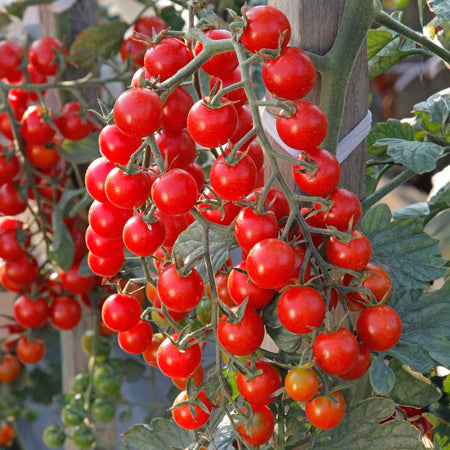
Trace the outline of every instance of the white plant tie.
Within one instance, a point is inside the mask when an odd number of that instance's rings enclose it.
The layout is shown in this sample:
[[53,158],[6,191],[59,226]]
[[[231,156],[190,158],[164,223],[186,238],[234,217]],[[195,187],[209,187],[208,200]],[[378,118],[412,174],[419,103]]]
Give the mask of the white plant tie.
[[57,0],[52,3],[47,5],[47,7],[51,12],[55,14],[59,14],[64,12],[69,9],[75,4],[77,0]]
[[[367,136],[369,133],[371,128],[372,116],[370,109],[367,114],[343,139],[338,143],[336,157],[341,164],[356,148]],[[276,116],[269,113],[265,107],[262,116],[262,123],[264,130],[268,132],[271,137],[276,141],[278,145],[294,158],[296,158],[300,152],[300,151],[291,147],[286,145],[281,139],[276,128]]]

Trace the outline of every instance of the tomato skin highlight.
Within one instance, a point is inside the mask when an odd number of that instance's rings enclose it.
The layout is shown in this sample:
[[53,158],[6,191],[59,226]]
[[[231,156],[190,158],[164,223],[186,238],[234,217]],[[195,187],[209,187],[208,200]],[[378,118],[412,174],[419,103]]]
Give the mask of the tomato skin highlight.
[[307,402],[305,406],[307,418],[313,426],[322,430],[327,430],[336,427],[343,419],[345,412],[345,401],[340,391],[335,391],[331,393],[336,402],[325,396],[320,396]]
[[318,378],[315,372],[311,369],[296,368],[290,370],[287,375],[285,381],[285,386],[287,394],[294,400],[299,401],[309,401],[313,397],[318,394],[319,382]]

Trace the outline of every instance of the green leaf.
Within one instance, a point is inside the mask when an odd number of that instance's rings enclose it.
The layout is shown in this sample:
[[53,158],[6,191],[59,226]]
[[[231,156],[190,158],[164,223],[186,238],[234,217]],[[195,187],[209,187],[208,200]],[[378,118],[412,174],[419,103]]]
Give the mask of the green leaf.
[[397,360],[393,359],[389,366],[395,374],[395,385],[389,396],[398,404],[420,408],[425,407],[439,400],[442,395],[441,391],[427,378],[421,374],[413,371],[407,366],[402,364]]
[[379,75],[409,56],[416,54],[415,45],[413,42],[408,39],[402,40],[398,37],[396,37],[379,51],[378,51],[376,55],[369,60],[369,78],[371,79]]
[[294,353],[300,348],[302,341],[302,335],[292,333],[283,326],[278,317],[277,310],[277,305],[278,301],[272,301],[269,305],[264,308],[262,317],[266,326],[266,331],[280,349],[285,352],[290,353]]
[[404,291],[392,295],[388,302],[398,313],[402,322],[402,334],[397,345],[386,352],[409,366],[412,370],[423,373],[438,365],[450,368],[450,301],[450,282],[446,282],[439,290],[423,293],[419,290],[415,291]]
[[379,394],[389,394],[392,390],[396,381],[395,373],[391,370],[389,366],[385,364],[384,358],[381,356],[376,356],[372,361],[369,371],[370,379],[373,389]]
[[130,450],[164,450],[183,449],[191,443],[190,435],[188,431],[181,428],[172,420],[161,418],[155,418],[151,423],[151,425],[143,424],[134,425],[121,435],[121,440],[125,449]]
[[63,218],[62,209],[55,209],[52,215],[52,220],[53,228],[52,226],[53,238],[48,255],[51,260],[64,271],[68,271],[73,263],[73,258],[75,253],[75,249],[72,237],[68,230]]
[[434,444],[435,444],[434,448],[438,450],[450,450],[450,424],[446,423],[439,423],[433,428],[432,432],[434,436]]
[[[204,280],[207,280],[207,271],[203,256],[204,255],[203,242],[203,229],[199,222],[194,222],[184,231],[180,234],[175,243],[172,250],[173,254],[179,253],[186,265],[191,265],[196,268]],[[215,229],[209,229],[209,250],[211,257],[214,272],[218,271],[225,263],[229,259],[230,248],[236,244],[234,236],[228,233],[219,231]]]
[[450,22],[450,3],[446,0],[428,0],[429,7],[434,13],[437,17],[438,21],[437,20],[436,25],[438,25],[444,22]]
[[445,260],[440,255],[439,242],[423,232],[423,225],[420,219],[411,217],[402,218],[391,221],[391,213],[389,207],[383,203],[375,206],[368,211],[360,223],[360,229],[370,240],[372,247],[372,255],[371,260],[388,271],[392,281],[393,291],[409,289],[427,289],[430,283],[442,276],[445,272],[444,268]]
[[146,367],[143,363],[133,358],[128,358],[120,360],[120,365],[125,381],[134,381],[138,379],[145,373]]
[[72,163],[79,164],[88,163],[101,156],[98,147],[98,134],[91,134],[83,140],[77,141],[72,141],[65,139],[59,151],[60,156],[64,159]]
[[69,54],[73,63],[79,67],[89,69],[95,69],[100,63],[119,51],[125,31],[130,27],[124,22],[117,20],[105,22],[96,27],[85,28],[77,37],[71,46]]
[[428,202],[420,202],[413,204],[403,208],[396,210],[392,212],[393,217],[397,219],[404,217],[427,217],[430,213],[430,208]]
[[375,146],[387,146],[387,154],[391,156],[395,162],[419,174],[431,171],[435,169],[437,161],[444,153],[446,148],[432,142],[410,141],[394,138],[384,138],[376,141]]
[[449,116],[450,112],[450,87],[434,94],[424,101],[414,105],[413,110],[414,113],[420,115],[425,115],[429,116],[430,120],[440,124],[444,124],[447,120]]
[[384,29],[378,29],[376,30],[369,30],[368,35],[368,58],[369,60],[373,57],[382,49],[394,39],[394,35],[390,32]]
[[168,6],[160,10],[160,16],[172,30],[181,31],[185,23],[184,19],[181,16],[180,12],[176,10],[173,6]]
[[375,397],[360,402],[351,410],[346,413],[341,423],[333,429],[319,433],[310,448],[316,450],[358,450],[362,449],[383,450],[406,449],[410,450],[423,449],[420,439],[419,431],[406,421],[394,420],[381,424],[379,422],[391,416],[396,408],[394,403],[391,399]]
[[379,139],[388,138],[397,138],[412,141],[415,139],[415,132],[413,128],[410,124],[401,122],[395,119],[390,119],[386,122],[377,123],[371,130],[367,138],[367,150],[369,154],[379,154],[383,152],[385,148],[378,146],[373,146]]

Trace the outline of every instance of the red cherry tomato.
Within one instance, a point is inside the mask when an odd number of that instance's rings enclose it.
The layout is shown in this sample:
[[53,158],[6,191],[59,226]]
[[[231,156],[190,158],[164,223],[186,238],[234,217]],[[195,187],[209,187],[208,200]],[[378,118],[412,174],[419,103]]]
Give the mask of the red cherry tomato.
[[313,397],[318,394],[319,382],[317,375],[312,369],[296,368],[290,370],[287,375],[285,381],[285,386],[287,394],[294,400],[299,401],[309,401]]
[[143,320],[139,320],[139,322],[132,328],[128,330],[119,332],[118,335],[118,341],[121,348],[126,352],[132,354],[138,354],[144,352],[151,342],[152,342],[153,332],[151,325],[147,322]]
[[[264,405],[252,405],[252,416],[250,424],[250,428],[246,425],[241,425],[238,427],[238,431],[245,440],[252,446],[258,446],[264,444],[272,437],[274,429],[274,418],[270,409]],[[244,406],[243,412],[245,412],[245,408]]]
[[[44,75],[53,76],[57,74],[59,65],[56,61],[56,53],[60,52],[62,44],[59,40],[53,37],[43,37],[33,42],[29,49],[28,57],[31,64],[35,69],[38,72]],[[65,48],[62,53],[63,55],[67,54]]]
[[120,332],[129,330],[135,326],[140,320],[141,308],[139,301],[134,296],[127,294],[113,294],[106,299],[102,307],[102,318],[107,326],[114,331]]
[[176,398],[172,406],[172,414],[173,418],[178,425],[184,429],[193,430],[200,428],[209,420],[212,410],[212,406],[206,396],[205,391],[200,391],[197,396],[197,400],[203,404],[209,412],[209,413],[198,405],[193,406],[195,414],[194,416],[189,405],[176,406],[178,404],[188,400],[187,391],[182,391]]
[[49,307],[46,300],[44,298],[40,297],[35,300],[33,300],[25,296],[21,296],[15,301],[13,309],[15,319],[16,319],[19,324],[26,328],[38,328],[42,326],[46,323],[49,316]]
[[45,356],[46,346],[44,342],[41,338],[37,338],[34,340],[30,340],[26,337],[21,337],[18,342],[16,350],[18,359],[24,364],[35,364],[40,361]]
[[331,393],[333,400],[326,396],[319,396],[307,402],[305,406],[307,418],[311,423],[314,426],[322,430],[327,430],[336,427],[343,419],[345,412],[345,401],[340,391],[335,391]]
[[127,165],[132,154],[139,148],[143,141],[139,137],[135,137],[125,134],[119,129],[117,125],[113,124],[104,127],[100,133],[99,138],[99,148],[103,156],[113,163],[117,163],[123,166]]

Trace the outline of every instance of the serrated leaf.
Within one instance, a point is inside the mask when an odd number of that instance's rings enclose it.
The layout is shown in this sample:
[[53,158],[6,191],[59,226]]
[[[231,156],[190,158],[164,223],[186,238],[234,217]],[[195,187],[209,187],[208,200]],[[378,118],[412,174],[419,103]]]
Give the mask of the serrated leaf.
[[183,449],[191,443],[190,435],[188,431],[181,428],[172,420],[161,418],[155,418],[150,425],[144,424],[139,424],[133,426],[121,435],[121,441],[124,448],[128,450],[164,450]]
[[92,69],[96,68],[100,63],[119,51],[120,46],[123,40],[123,36],[129,25],[119,20],[113,20],[115,21],[105,22],[96,27],[85,28],[77,37],[71,46],[69,54],[73,63],[81,68]]
[[75,253],[75,249],[72,236],[71,236],[63,219],[63,215],[61,209],[55,209],[52,215],[52,228],[53,238],[48,255],[51,260],[64,271],[68,271],[73,263],[73,258]]
[[91,134],[83,140],[76,141],[64,140],[62,146],[57,150],[62,158],[72,163],[79,164],[88,163],[101,156],[98,147],[98,134]]
[[383,203],[375,206],[369,210],[361,221],[360,226],[361,231],[369,238],[372,248],[372,255],[371,260],[388,271],[392,281],[393,291],[409,289],[427,289],[430,283],[442,276],[445,272],[444,268],[445,260],[440,255],[439,242],[423,232],[423,224],[419,218],[410,217],[397,219],[393,221],[389,207]]
[[418,430],[407,422],[398,420],[394,420],[381,424],[379,422],[389,417],[393,414],[395,406],[391,399],[374,397],[360,402],[350,411],[346,413],[341,423],[333,429],[328,431],[322,431],[315,439],[310,448],[316,450],[330,450],[334,449],[357,450],[363,449],[382,450],[406,449],[410,450],[423,449]]
[[176,30],[181,31],[185,23],[184,19],[183,19],[178,11],[172,6],[168,6],[161,9],[159,14],[160,16],[172,30]]
[[396,210],[392,212],[393,217],[397,219],[404,217],[427,217],[430,213],[430,208],[428,202],[420,202],[413,204],[403,208]]
[[450,368],[450,301],[450,282],[446,282],[439,290],[423,293],[419,290],[415,291],[403,291],[391,296],[388,302],[398,313],[402,322],[402,334],[399,341],[395,347],[386,352],[418,372],[423,373],[435,366],[439,365]]
[[395,36],[390,32],[386,30],[382,29],[378,29],[376,30],[369,30],[367,38],[368,38],[368,58],[369,60],[373,57],[389,43],[393,40]]
[[[191,265],[192,261],[196,261],[192,264],[200,274],[205,281],[207,281],[207,271],[203,256],[204,255],[203,242],[203,228],[198,222],[194,222],[184,231],[180,234],[175,243],[172,250],[172,254],[179,253],[186,265]],[[209,250],[211,257],[214,272],[217,272],[225,263],[228,259],[230,254],[230,248],[236,244],[235,237],[227,233],[218,231],[214,229],[209,229]]]
[[435,169],[437,161],[444,153],[446,148],[432,142],[412,141],[408,141],[403,139],[391,138],[384,138],[376,141],[375,146],[387,146],[387,154],[392,157],[395,162],[419,174],[431,171]]
[[398,360],[394,359],[389,364],[390,369],[394,372],[396,381],[394,386],[389,395],[396,403],[419,408],[425,407],[439,400],[442,395],[441,391],[427,378],[421,374],[413,371],[407,366],[402,364]]
[[450,22],[450,3],[446,0],[428,0],[429,7],[434,13],[437,17],[437,21],[436,26],[444,22]]
[[125,381],[134,381],[140,378],[144,373],[146,369],[145,365],[139,361],[133,358],[127,358],[121,360],[121,368]]
[[376,356],[372,361],[369,369],[369,373],[371,384],[375,391],[379,394],[389,394],[392,390],[396,381],[395,373],[391,370],[389,366],[385,364],[384,358],[381,356]]
[[413,141],[415,137],[415,133],[414,129],[410,124],[401,122],[395,119],[388,119],[388,122],[377,123],[371,130],[367,138],[368,154],[379,154],[383,152],[385,148],[378,146],[374,146],[375,142],[384,138],[396,138]]

